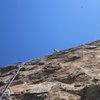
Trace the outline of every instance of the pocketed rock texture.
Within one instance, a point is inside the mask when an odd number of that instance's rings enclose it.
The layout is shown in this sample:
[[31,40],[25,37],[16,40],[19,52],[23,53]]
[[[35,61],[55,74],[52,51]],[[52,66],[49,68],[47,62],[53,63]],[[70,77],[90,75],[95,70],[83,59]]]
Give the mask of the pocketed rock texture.
[[[26,62],[24,66],[20,71],[20,72],[15,79],[9,90],[5,95],[2,100],[100,100],[100,40],[87,44],[83,45],[73,48],[67,49],[62,51],[56,52],[50,55],[48,55],[42,58],[33,60],[29,62]],[[1,67],[0,70],[0,95],[2,94],[5,88],[9,82],[15,74],[18,69],[21,65],[22,64],[21,62],[17,63],[17,64],[5,67]]]

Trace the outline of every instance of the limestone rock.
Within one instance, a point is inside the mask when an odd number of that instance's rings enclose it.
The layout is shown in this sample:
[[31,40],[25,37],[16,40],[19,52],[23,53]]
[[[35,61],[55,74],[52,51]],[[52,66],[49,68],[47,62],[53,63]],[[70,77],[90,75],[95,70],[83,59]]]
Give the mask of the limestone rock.
[[[29,62],[26,62],[24,68],[21,69],[19,74],[18,74],[10,88],[9,93],[6,93],[2,100],[100,100],[100,40],[99,40],[83,45],[73,48],[67,49],[62,51],[56,52],[50,55],[48,55],[42,58],[33,60]],[[5,67],[0,68],[0,94],[2,94],[7,85],[10,81],[16,72],[19,67],[21,63],[21,62],[16,64]]]

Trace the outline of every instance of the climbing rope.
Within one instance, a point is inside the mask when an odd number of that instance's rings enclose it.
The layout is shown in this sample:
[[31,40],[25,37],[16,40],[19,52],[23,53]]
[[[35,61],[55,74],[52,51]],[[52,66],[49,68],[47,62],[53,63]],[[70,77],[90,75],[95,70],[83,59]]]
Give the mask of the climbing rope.
[[2,100],[3,96],[7,93],[10,88],[11,84],[12,84],[16,77],[19,73],[22,68],[24,67],[25,63],[22,63],[18,69],[16,73],[11,80],[5,89],[0,97],[0,100]]

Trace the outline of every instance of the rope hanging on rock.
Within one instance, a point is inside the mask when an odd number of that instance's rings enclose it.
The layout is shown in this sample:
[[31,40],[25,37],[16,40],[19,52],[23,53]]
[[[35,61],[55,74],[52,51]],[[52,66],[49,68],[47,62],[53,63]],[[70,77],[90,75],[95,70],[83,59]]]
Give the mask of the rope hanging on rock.
[[16,73],[11,80],[5,89],[0,97],[0,100],[2,100],[3,96],[7,93],[10,88],[11,84],[12,84],[16,77],[19,73],[22,68],[26,66],[24,66],[25,64],[26,63],[22,63],[18,69]]

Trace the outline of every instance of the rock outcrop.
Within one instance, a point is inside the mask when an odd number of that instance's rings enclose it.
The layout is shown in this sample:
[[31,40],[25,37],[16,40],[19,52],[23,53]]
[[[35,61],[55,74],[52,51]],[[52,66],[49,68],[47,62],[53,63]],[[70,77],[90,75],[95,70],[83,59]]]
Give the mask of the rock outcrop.
[[[94,42],[76,47],[53,53],[53,54],[45,56],[45,57],[33,60],[25,63],[23,68],[20,71],[20,72],[15,79],[9,90],[4,96],[2,100],[100,100],[100,40]],[[2,94],[7,85],[15,74],[19,67],[20,67],[21,63],[17,63],[17,64],[5,67],[0,68],[0,94]]]

